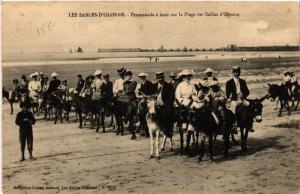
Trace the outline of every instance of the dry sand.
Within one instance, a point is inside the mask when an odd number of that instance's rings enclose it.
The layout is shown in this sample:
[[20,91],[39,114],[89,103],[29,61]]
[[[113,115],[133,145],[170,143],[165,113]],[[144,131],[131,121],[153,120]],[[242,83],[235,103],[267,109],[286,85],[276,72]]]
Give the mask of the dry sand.
[[[263,123],[255,123],[255,132],[249,134],[249,151],[241,154],[239,146],[235,146],[230,149],[230,158],[226,160],[222,159],[221,138],[217,141],[215,162],[209,161],[207,155],[200,164],[195,150],[191,156],[185,155],[181,156],[167,150],[161,153],[162,159],[158,161],[149,159],[149,139],[138,137],[137,141],[130,141],[130,135],[117,136],[110,130],[106,133],[97,133],[89,128],[79,129],[77,123],[67,123],[54,125],[51,121],[38,121],[34,127],[34,154],[37,160],[31,161],[19,162],[20,156],[18,137],[18,127],[14,124],[15,114],[11,117],[8,113],[9,107],[5,103],[3,107],[3,177],[4,193],[96,193],[276,193],[280,194],[291,193],[300,193],[300,161],[299,146],[300,128],[278,128],[273,125],[292,121],[300,121],[299,111],[287,116],[285,112],[282,117],[278,118],[274,109],[276,102],[264,101]],[[175,133],[175,148],[179,149],[179,134]],[[30,189],[17,190],[17,186],[30,187]],[[90,185],[89,189],[83,189],[83,185]],[[52,189],[46,187],[59,187]],[[249,88],[255,88],[253,84]]]

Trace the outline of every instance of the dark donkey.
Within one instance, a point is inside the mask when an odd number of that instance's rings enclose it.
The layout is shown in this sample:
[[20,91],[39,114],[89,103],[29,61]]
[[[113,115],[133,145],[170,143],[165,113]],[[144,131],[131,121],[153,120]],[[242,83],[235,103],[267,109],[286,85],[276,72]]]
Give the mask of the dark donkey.
[[236,117],[237,125],[240,129],[241,139],[241,150],[243,151],[247,151],[247,142],[249,130],[252,129],[254,120],[257,122],[261,122],[262,120],[262,112],[263,108],[262,101],[268,97],[268,95],[265,96],[259,99],[247,100],[250,104],[247,106],[243,104],[239,104],[236,108]]
[[280,117],[282,113],[283,109],[285,109],[287,110],[289,115],[291,114],[291,109],[289,105],[289,101],[290,97],[288,91],[288,89],[283,85],[272,84],[268,84],[268,92],[270,97],[274,100],[277,98],[278,98],[278,102],[280,103],[280,107],[278,115]]
[[2,92],[3,98],[7,99],[8,103],[9,102],[11,110],[10,114],[12,115],[13,113],[13,105],[14,103],[18,103],[20,100],[20,94],[19,94],[14,91],[7,91],[3,86]]
[[197,137],[199,133],[201,136],[201,143],[199,161],[202,161],[204,154],[205,139],[208,137],[209,143],[209,149],[210,159],[213,160],[214,150],[214,148],[213,150],[215,138],[218,134],[223,136],[224,144],[224,157],[227,157],[228,155],[230,144],[229,145],[230,134],[232,134],[233,126],[235,122],[235,117],[232,111],[223,106],[222,109],[222,114],[224,114],[224,118],[225,118],[222,124],[218,124],[212,114],[212,111],[207,107],[201,108],[203,109],[194,110],[190,110],[189,113],[189,124],[191,124],[197,132]]

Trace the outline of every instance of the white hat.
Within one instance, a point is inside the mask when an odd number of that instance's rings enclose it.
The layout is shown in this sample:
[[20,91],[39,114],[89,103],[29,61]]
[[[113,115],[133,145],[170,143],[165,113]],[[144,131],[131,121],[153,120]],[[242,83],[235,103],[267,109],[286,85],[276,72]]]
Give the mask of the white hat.
[[98,75],[102,74],[102,71],[98,69],[97,69],[94,74],[95,76]]
[[211,72],[212,73],[215,71],[211,68],[209,66],[205,71],[205,73]]
[[192,70],[191,70],[186,69],[182,71],[181,74],[181,75],[185,76],[190,75],[195,75],[195,72]]
[[138,77],[145,77],[149,75],[143,72],[141,73],[140,74],[139,72]]
[[211,86],[218,85],[220,83],[218,81],[214,80],[208,82],[209,86]]
[[39,72],[39,75],[44,75],[44,73],[43,72]]
[[51,75],[51,77],[57,77],[59,75],[55,72],[54,71]]
[[30,75],[29,77],[31,78],[35,76],[38,76],[40,74],[37,72],[35,72],[31,74]]

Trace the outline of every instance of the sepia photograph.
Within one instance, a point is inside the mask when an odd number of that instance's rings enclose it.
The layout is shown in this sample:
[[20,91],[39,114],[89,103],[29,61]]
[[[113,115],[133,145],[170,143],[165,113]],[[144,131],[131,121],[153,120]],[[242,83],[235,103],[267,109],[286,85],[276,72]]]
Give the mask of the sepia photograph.
[[1,41],[2,69],[2,190],[3,194],[103,193],[184,194],[222,194],[299,194],[300,190],[300,55],[300,29],[299,2],[261,1],[193,1],[184,2],[180,1],[88,1],[51,1],[43,2],[26,1],[22,2],[2,2]]

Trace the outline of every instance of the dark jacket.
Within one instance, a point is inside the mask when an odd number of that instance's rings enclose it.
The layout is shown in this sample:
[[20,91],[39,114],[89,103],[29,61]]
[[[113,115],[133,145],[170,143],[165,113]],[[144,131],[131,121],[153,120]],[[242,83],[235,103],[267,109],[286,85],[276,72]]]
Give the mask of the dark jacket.
[[139,91],[139,94],[143,94],[149,96],[147,95],[152,95],[156,92],[154,90],[153,83],[151,81],[147,80],[146,79],[145,83],[141,83],[141,87]]
[[51,80],[49,84],[49,89],[48,87],[47,93],[50,94],[55,91],[56,91],[59,86],[60,86],[61,82],[60,80]]
[[[229,80],[226,83],[226,97],[231,99],[232,100],[237,100],[236,87],[235,83],[233,78]],[[239,80],[240,82],[240,90],[242,94],[244,99],[248,97],[249,93],[249,90],[247,86],[246,81],[240,78]]]
[[85,82],[85,80],[81,79],[83,80],[80,80],[78,81],[76,90],[79,92],[81,92],[82,88],[83,89]]
[[[36,124],[35,123],[35,119],[32,113],[28,111],[26,112],[25,112],[22,111],[17,114],[15,123],[20,127],[19,130],[20,134],[28,134],[32,133],[32,125]],[[30,122],[31,120],[31,124]]]
[[[175,92],[173,86],[167,82],[164,81],[161,93],[163,102],[166,105],[173,105],[175,98]],[[154,85],[155,93],[158,94],[160,92],[158,88],[158,83],[155,83]]]
[[103,83],[101,87],[101,96],[105,98],[105,99],[109,99],[112,98],[113,94],[113,85],[111,81],[106,82],[108,83],[104,82]]

